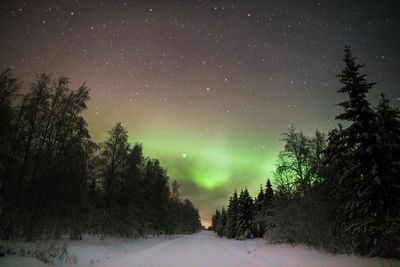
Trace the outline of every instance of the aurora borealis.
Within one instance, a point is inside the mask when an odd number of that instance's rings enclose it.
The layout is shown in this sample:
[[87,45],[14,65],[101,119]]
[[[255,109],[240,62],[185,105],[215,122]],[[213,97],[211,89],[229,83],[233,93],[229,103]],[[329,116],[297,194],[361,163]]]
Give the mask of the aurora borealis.
[[272,175],[277,155],[282,148],[279,135],[291,124],[311,135],[317,128],[325,132],[335,126],[334,117],[338,110],[335,106],[342,97],[336,93],[339,83],[335,76],[342,67],[342,51],[345,44],[352,45],[357,58],[367,66],[368,80],[379,82],[371,96],[373,101],[382,90],[396,106],[400,103],[399,74],[400,4],[396,1],[163,1],[95,1],[91,0],[59,1],[6,1],[0,3],[0,50],[0,69],[10,68],[29,85],[36,72],[51,72],[54,77],[63,76],[70,78],[73,88],[85,82],[91,89],[91,99],[85,114],[94,141],[102,142],[110,128],[120,121],[128,128],[131,143],[142,142],[145,154],[159,159],[171,178],[180,181],[182,195],[191,199],[200,209],[204,225],[208,223],[213,210],[223,205],[235,188],[248,187],[253,194]]

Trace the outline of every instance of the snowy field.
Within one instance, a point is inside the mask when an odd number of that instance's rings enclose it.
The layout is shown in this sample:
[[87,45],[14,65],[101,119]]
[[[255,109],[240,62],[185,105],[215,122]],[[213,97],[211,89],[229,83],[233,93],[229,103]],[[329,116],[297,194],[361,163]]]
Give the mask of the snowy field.
[[[109,267],[148,267],[152,266],[175,267],[242,267],[261,266],[265,267],[290,266],[305,266],[309,267],[318,266],[357,266],[361,267],[384,266],[400,266],[400,261],[375,258],[364,258],[356,256],[341,255],[337,256],[300,246],[266,244],[264,240],[260,239],[240,241],[217,238],[213,232],[204,231],[196,234],[165,238],[152,238],[135,240],[119,239],[110,238],[102,241],[95,237],[85,236],[84,241],[76,241],[68,243],[68,258],[64,256],[64,262],[67,258],[71,263],[62,263],[58,260],[51,264],[45,264],[31,257],[7,256],[0,258],[0,267],[21,267],[76,266]],[[16,251],[22,249],[28,251],[32,244],[16,242],[5,242],[1,241],[0,245],[9,247]]]

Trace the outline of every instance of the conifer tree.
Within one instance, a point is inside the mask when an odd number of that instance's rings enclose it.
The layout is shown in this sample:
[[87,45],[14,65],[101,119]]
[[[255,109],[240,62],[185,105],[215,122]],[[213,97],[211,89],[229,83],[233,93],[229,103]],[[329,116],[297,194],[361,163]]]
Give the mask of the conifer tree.
[[229,201],[229,203],[227,211],[227,219],[226,230],[226,234],[228,238],[235,238],[237,234],[238,228],[237,229],[238,225],[237,223],[238,219],[238,196],[236,190],[235,190]]
[[269,230],[275,226],[273,222],[274,210],[275,209],[274,204],[274,200],[275,196],[270,179],[267,179],[266,185],[264,202],[265,204],[265,210],[264,215],[265,227],[264,231],[268,231]]
[[220,211],[217,209],[215,213],[212,217],[212,229],[216,232],[217,232],[218,226],[218,224],[220,220]]
[[265,206],[265,202],[264,191],[262,187],[263,186],[260,186],[260,190],[257,197],[254,201],[254,209],[253,228],[253,232],[254,236],[259,237],[260,237],[264,234],[265,228],[265,219],[264,217],[266,208]]
[[227,220],[227,214],[225,208],[223,207],[219,216],[217,224],[216,233],[221,237],[225,235],[225,231]]
[[381,162],[387,160],[382,157],[382,149],[381,138],[377,121],[377,116],[371,107],[367,99],[367,94],[374,84],[367,82],[365,75],[359,73],[363,65],[356,63],[350,47],[346,47],[344,61],[346,66],[338,76],[343,86],[338,92],[348,94],[348,100],[338,104],[344,108],[344,112],[335,118],[345,121],[351,124],[341,132],[343,145],[346,149],[346,160],[350,163],[350,167],[340,176],[338,193],[342,200],[346,228],[345,233],[350,235],[354,249],[361,254],[377,254],[384,235],[384,222],[387,217],[387,203],[385,197],[387,193],[385,167]]
[[272,183],[271,185],[270,179],[267,179],[265,193],[264,198],[265,204],[267,207],[272,205],[272,203],[274,196],[274,192],[272,188]]
[[253,212],[253,206],[254,204],[252,199],[246,187],[245,190],[241,191],[238,201],[237,225],[237,233],[235,238],[241,240],[249,238],[253,238],[252,228]]
[[384,229],[380,242],[376,244],[376,249],[380,255],[387,256],[396,256],[394,250],[400,246],[400,240],[398,232],[400,228],[400,179],[400,109],[391,107],[389,100],[382,94],[381,98],[376,110],[377,114],[377,120],[381,137],[380,144],[379,166],[381,167],[380,171],[379,184],[382,188],[383,195],[381,195],[379,201],[382,203],[381,208],[385,210],[381,213],[386,216],[380,227]]

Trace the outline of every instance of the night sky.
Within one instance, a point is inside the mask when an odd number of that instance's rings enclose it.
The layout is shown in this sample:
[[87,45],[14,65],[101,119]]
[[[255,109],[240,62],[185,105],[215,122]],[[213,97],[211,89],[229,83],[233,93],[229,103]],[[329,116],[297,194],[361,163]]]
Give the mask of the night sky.
[[0,5],[0,69],[12,68],[16,76],[25,81],[24,86],[28,87],[36,72],[49,72],[55,77],[68,76],[74,89],[85,81],[90,88],[91,99],[85,112],[92,138],[99,142],[103,141],[109,129],[120,121],[128,128],[131,143],[143,142],[145,154],[159,159],[171,178],[180,181],[182,195],[189,198],[199,207],[204,224],[208,224],[212,212],[226,203],[233,190],[247,186],[253,195],[272,173],[277,156],[283,145],[280,141],[280,135],[291,123],[308,134],[313,134],[316,129],[326,132],[338,123],[333,119],[340,109],[334,106],[344,97],[336,93],[340,86],[336,75],[342,67],[342,52],[345,44],[351,45],[358,60],[366,65],[369,80],[378,82],[370,96],[371,103],[375,103],[380,92],[384,92],[394,105],[400,105],[400,1],[182,1],[94,1],[90,0],[62,1],[16,1],[1,0]]

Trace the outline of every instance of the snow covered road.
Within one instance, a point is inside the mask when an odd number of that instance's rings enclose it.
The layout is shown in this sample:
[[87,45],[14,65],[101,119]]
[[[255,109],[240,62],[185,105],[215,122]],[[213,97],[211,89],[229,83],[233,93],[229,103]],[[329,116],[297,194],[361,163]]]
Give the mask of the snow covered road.
[[[25,256],[9,255],[0,258],[0,266],[5,267],[112,267],[198,267],[283,267],[339,267],[343,266],[360,267],[400,267],[400,261],[378,258],[369,258],[352,255],[335,255],[301,245],[293,246],[289,244],[269,244],[263,239],[244,240],[240,241],[217,237],[215,233],[210,231],[204,231],[195,234],[179,236],[159,237],[151,237],[144,239],[135,239],[109,238],[101,240],[97,237],[85,235],[83,240],[77,241],[68,241],[68,254],[78,259],[75,264],[63,262],[54,262],[54,264],[46,264],[25,254]],[[38,248],[37,244],[14,241],[0,241],[0,245],[11,247],[16,251],[21,251],[21,248]],[[64,240],[59,240],[55,242],[62,244]]]
[[168,267],[202,267],[206,266],[211,267],[239,267],[262,266],[276,266],[272,264],[266,265],[266,262],[252,257],[245,253],[228,246],[224,246],[221,239],[217,238],[214,233],[208,231],[204,231],[197,234],[189,235],[163,243],[154,247],[141,251],[125,258],[118,264],[114,267],[131,267],[135,266],[148,267],[155,267],[159,266]]

